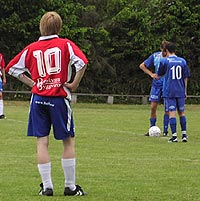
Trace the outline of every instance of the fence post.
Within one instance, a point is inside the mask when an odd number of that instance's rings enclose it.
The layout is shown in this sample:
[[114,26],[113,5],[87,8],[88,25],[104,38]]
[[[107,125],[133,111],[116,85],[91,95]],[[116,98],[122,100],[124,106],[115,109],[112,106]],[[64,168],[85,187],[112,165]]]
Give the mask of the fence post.
[[144,95],[142,98],[142,104],[144,105],[148,104],[148,96]]
[[77,103],[77,95],[76,94],[72,94],[72,98],[71,102],[73,103]]
[[107,99],[107,103],[109,104],[113,104],[114,100],[114,97],[110,95],[109,95]]

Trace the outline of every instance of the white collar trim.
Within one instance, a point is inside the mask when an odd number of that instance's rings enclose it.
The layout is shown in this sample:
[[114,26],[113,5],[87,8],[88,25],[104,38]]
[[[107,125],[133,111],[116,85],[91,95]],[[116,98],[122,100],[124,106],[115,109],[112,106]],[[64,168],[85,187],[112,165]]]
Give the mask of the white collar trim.
[[45,40],[54,38],[58,38],[58,35],[54,34],[56,35],[43,36],[41,36],[40,35],[39,40]]

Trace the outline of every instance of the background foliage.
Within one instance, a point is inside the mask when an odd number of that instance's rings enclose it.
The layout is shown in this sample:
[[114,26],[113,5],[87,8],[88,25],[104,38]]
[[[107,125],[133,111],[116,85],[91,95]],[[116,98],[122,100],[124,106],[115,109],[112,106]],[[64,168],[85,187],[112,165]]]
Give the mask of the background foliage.
[[[0,50],[4,55],[7,62],[25,46],[30,43],[38,39],[40,35],[38,28],[40,17],[47,11],[53,10],[58,12],[61,16],[63,20],[63,28],[59,36],[69,38],[79,45],[89,59],[90,62],[84,78],[77,92],[95,93],[134,94],[148,94],[150,89],[151,79],[138,68],[139,64],[153,52],[159,50],[160,43],[164,40],[174,41],[177,45],[177,55],[184,57],[187,60],[190,67],[192,76],[189,85],[189,95],[199,95],[199,81],[200,75],[196,73],[200,67],[200,16],[199,12],[200,8],[200,3],[195,0],[150,0],[148,1],[142,0],[42,0],[44,1],[31,0],[22,1],[18,0],[0,0],[0,36]],[[7,90],[24,90],[26,87],[14,79],[8,76]]]

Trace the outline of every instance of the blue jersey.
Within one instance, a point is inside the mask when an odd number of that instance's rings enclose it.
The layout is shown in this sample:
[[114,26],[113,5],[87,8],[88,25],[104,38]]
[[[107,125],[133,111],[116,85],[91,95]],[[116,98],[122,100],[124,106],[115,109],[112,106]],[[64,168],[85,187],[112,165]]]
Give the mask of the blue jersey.
[[[149,69],[154,68],[155,68],[155,73],[159,72],[158,71],[161,59],[163,59],[162,52],[156,52],[152,54],[144,61],[145,66]],[[163,78],[162,78],[158,80],[153,79],[152,82],[152,86],[158,87],[162,87],[163,85]]]
[[190,77],[190,72],[186,62],[185,59],[182,58],[175,55],[164,58],[161,61],[160,66],[158,70],[158,75],[161,76],[165,74],[164,80],[163,95],[164,97],[171,98],[181,98],[185,97],[185,83],[184,79]]

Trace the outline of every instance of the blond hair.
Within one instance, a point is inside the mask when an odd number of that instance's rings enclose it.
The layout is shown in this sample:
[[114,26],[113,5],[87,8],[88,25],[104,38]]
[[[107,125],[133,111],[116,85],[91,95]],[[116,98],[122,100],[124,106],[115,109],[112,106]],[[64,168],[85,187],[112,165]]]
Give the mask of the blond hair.
[[163,41],[162,42],[160,46],[160,49],[165,50],[166,48],[165,49],[166,45],[167,45],[171,42],[165,40]]
[[40,25],[39,27],[41,35],[42,36],[47,36],[55,34],[58,34],[60,32],[62,25],[62,20],[59,14],[53,11],[49,12],[48,12],[43,15],[40,21]]

